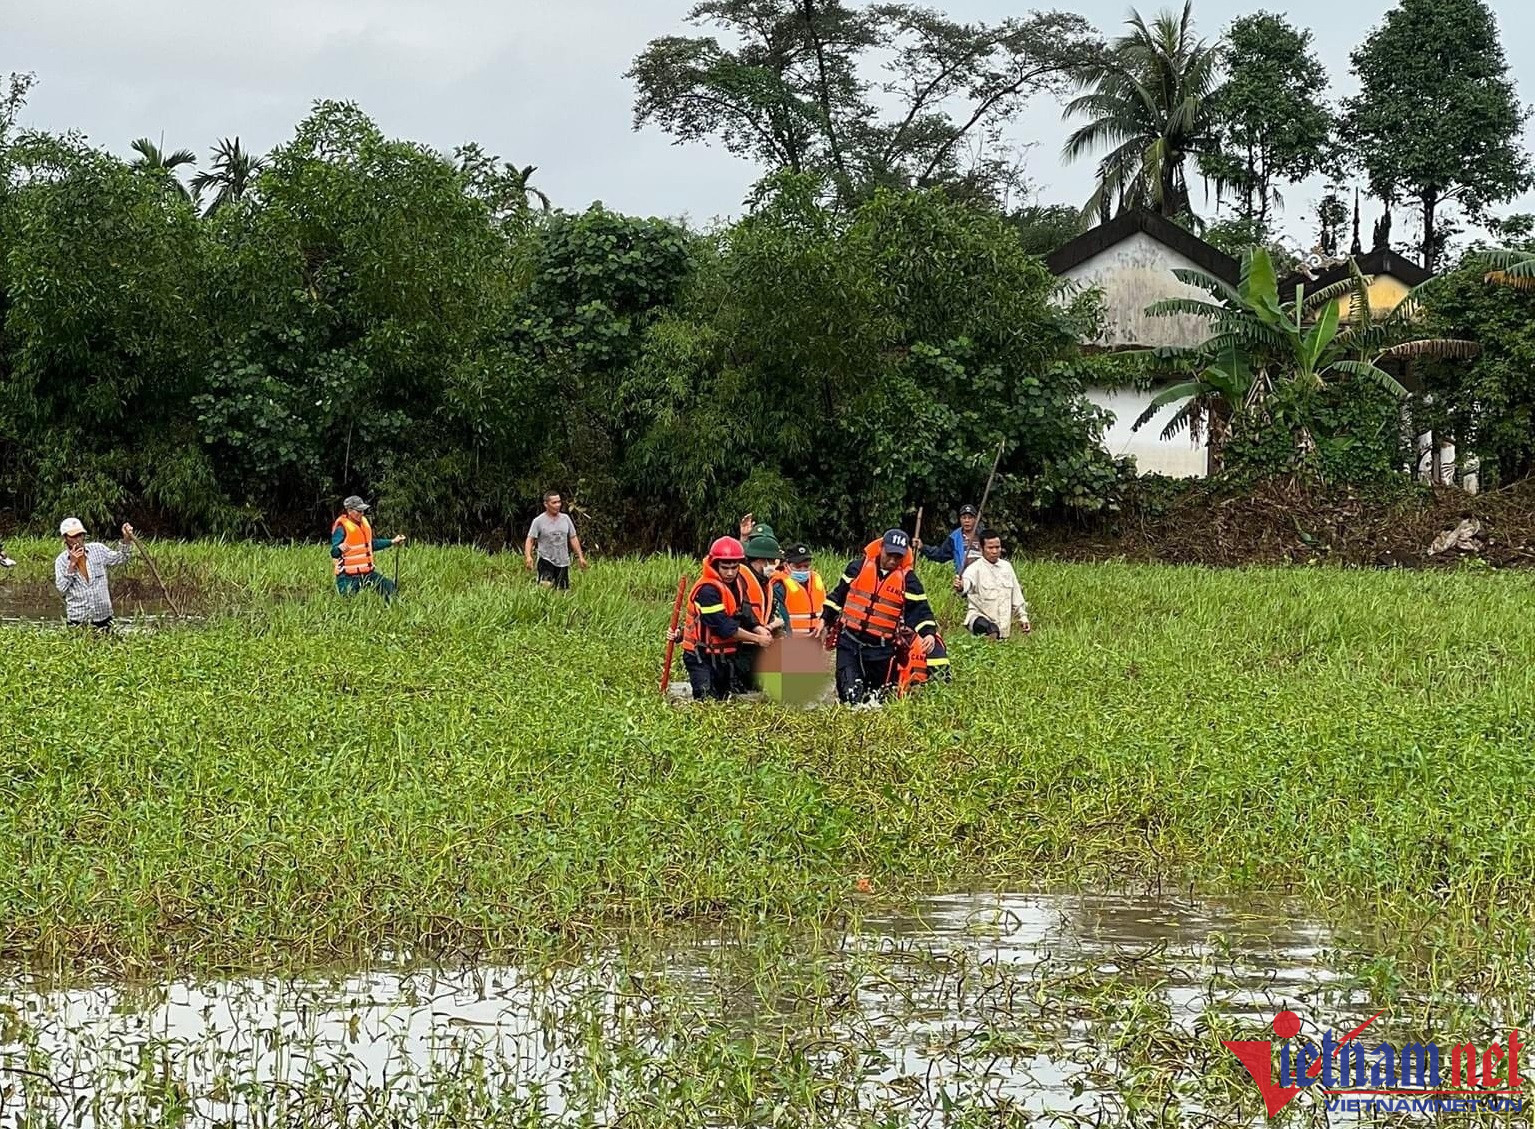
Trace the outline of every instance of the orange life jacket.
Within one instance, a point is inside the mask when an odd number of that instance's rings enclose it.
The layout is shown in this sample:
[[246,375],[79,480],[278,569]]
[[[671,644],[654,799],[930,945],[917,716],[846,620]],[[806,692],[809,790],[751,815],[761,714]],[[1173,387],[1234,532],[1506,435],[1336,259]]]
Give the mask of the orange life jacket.
[[787,569],[781,569],[774,575],[784,586],[786,608],[789,614],[791,635],[808,635],[820,621],[826,593],[822,579],[818,573],[812,570],[807,584],[801,584],[790,575]]
[[896,676],[895,681],[897,696],[903,698],[917,688],[936,677],[942,677],[949,670],[949,660],[945,646],[940,635],[935,631],[932,655],[925,655],[914,638],[903,654],[897,656]]
[[341,555],[335,562],[335,575],[360,576],[374,572],[373,530],[369,521],[365,516],[359,524],[346,515],[341,515],[332,526],[332,537],[337,527],[345,530],[345,536],[341,546]]
[[[723,580],[716,570],[712,559],[706,558],[699,577],[689,594],[683,640],[683,648],[697,655],[726,656],[735,654],[739,648],[736,636],[725,638],[714,633],[702,619],[703,614],[722,609],[727,616],[734,617],[740,606],[740,596],[735,587]],[[721,594],[722,604],[704,609],[698,603],[699,589],[706,584],[713,584]]]
[[878,565],[883,541],[877,540],[866,547],[864,565],[850,587],[841,614],[842,626],[885,641],[893,641],[904,618],[906,576],[914,565],[914,555],[908,550],[901,564],[881,580],[878,574]]
[[740,575],[745,586],[748,601],[756,613],[760,623],[766,624],[772,619],[772,601],[770,584],[763,581],[747,563],[742,565]]

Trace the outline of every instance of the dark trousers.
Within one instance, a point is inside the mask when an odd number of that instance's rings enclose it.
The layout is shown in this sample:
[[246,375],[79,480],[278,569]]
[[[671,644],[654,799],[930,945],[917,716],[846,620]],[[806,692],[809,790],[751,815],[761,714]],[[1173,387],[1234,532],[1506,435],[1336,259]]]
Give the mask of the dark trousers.
[[712,656],[685,650],[682,655],[691,686],[694,700],[724,700],[744,688],[738,684],[738,669],[735,655]]
[[985,616],[977,616],[970,628],[973,635],[997,637],[1001,634],[998,625]]
[[569,579],[570,566],[558,566],[539,556],[537,563],[537,580],[541,583],[548,583],[554,588],[568,590],[570,586]]
[[836,684],[839,700],[849,705],[881,696],[896,677],[894,646],[890,644],[862,643],[844,629],[838,640],[836,652]]
[[344,596],[352,596],[365,589],[376,591],[388,602],[395,595],[396,587],[391,581],[376,570],[358,576],[340,575],[336,577],[337,592]]

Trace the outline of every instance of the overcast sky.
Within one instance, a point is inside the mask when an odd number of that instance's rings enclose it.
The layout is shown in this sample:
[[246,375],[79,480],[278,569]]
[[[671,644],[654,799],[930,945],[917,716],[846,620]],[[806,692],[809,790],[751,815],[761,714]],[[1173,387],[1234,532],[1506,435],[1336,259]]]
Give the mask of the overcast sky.
[[[580,209],[595,200],[627,212],[690,218],[697,223],[735,214],[758,170],[712,146],[675,147],[659,131],[632,132],[632,88],[622,75],[650,38],[682,31],[688,0],[145,0],[0,0],[0,71],[32,71],[38,79],[23,122],[38,129],[79,129],[95,142],[123,154],[132,138],[146,135],[204,155],[217,138],[237,135],[257,153],[284,141],[316,98],[356,100],[390,135],[408,137],[445,150],[470,139],[516,163],[538,165],[535,179],[561,208]],[[1333,75],[1333,96],[1352,91],[1347,55],[1388,10],[1381,1],[1296,0],[1289,5],[1267,3],[1317,32],[1318,53]],[[1035,103],[1013,131],[1019,144],[1033,144],[1026,163],[1043,201],[1080,204],[1091,191],[1091,162],[1063,166],[1057,157],[1066,132],[1056,102]],[[1526,0],[1492,0],[1523,99],[1535,98],[1535,53],[1519,47],[1535,40],[1535,11]],[[1024,10],[1003,0],[929,0],[959,19],[994,20]],[[1201,33],[1215,38],[1232,17],[1256,6],[1232,0],[1195,0]],[[1075,0],[1070,5],[1108,34],[1117,33],[1129,7],[1123,0]],[[1317,185],[1287,197],[1286,224],[1310,244]]]

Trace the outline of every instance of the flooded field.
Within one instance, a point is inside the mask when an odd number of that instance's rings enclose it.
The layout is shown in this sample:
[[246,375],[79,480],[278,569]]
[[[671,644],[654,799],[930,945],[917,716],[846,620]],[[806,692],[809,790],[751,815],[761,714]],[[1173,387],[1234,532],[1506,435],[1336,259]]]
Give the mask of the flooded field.
[[[65,625],[63,601],[51,583],[23,582],[0,574],[0,627],[21,628],[40,628]],[[203,620],[204,616],[187,612],[188,594],[183,594],[175,611],[162,593],[150,590],[142,581],[113,584],[114,627],[124,630],[144,630],[165,626],[179,621],[192,622]]]
[[400,1125],[436,1125],[453,1109],[491,1124],[968,1124],[961,1116],[1030,1115],[1058,1124],[1128,1124],[1158,1105],[1173,1113],[1172,1125],[1219,1106],[1224,1124],[1262,1118],[1255,1096],[1230,1091],[1217,1036],[1261,1029],[1282,1006],[1332,1020],[1356,1013],[1365,1002],[1327,970],[1325,933],[1274,905],[1257,910],[1172,896],[1078,895],[957,895],[923,902],[895,915],[872,912],[844,933],[767,942],[690,932],[658,945],[633,936],[587,958],[532,971],[509,967],[349,972],[287,980],[232,980],[46,991],[15,981],[0,996],[7,1125],[351,1125],[395,1117]]

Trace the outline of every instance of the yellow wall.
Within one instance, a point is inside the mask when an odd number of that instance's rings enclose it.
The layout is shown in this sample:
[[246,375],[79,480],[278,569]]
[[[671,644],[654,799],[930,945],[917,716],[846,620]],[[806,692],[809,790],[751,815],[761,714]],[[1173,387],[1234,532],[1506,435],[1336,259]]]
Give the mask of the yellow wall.
[[[1374,276],[1368,290],[1369,305],[1371,313],[1376,316],[1382,316],[1394,310],[1408,294],[1412,288],[1393,276],[1383,274]],[[1354,301],[1351,294],[1345,300],[1345,305],[1341,312],[1345,321],[1354,315]]]

